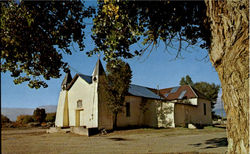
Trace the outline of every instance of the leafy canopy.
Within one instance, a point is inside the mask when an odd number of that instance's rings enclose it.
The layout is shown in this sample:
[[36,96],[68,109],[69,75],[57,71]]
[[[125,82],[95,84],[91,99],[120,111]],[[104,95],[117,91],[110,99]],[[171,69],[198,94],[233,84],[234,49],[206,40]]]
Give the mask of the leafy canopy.
[[[47,80],[51,78],[60,78],[60,69],[66,70],[67,63],[62,60],[62,53],[71,54],[70,48],[70,44],[72,41],[77,43],[81,51],[84,49],[84,32],[83,30],[86,26],[83,21],[84,18],[91,17],[94,12],[93,8],[86,8],[83,2],[79,1],[67,2],[34,2],[22,1],[18,4],[11,2],[0,3],[0,29],[1,27],[0,38],[1,46],[0,44],[1,56],[1,71],[3,72],[10,71],[13,78],[14,76],[14,83],[17,84],[27,81],[29,82],[28,86],[32,88],[48,87],[41,77]],[[58,52],[56,48],[59,48]]]
[[[1,43],[0,47],[1,53],[1,71],[5,72],[10,71],[15,83],[18,84],[26,81],[31,88],[48,87],[43,78],[47,80],[60,77],[60,69],[67,70],[67,63],[62,60],[62,52],[72,54],[69,48],[72,41],[77,43],[82,51],[84,47],[84,27],[85,29],[84,19],[90,17],[95,13],[94,9],[85,7],[83,2],[79,1],[67,2],[30,2],[22,1],[19,5],[11,2],[1,3],[0,31]],[[97,13],[95,14],[92,37],[96,45],[94,49],[86,54],[91,55],[99,52],[103,52],[106,60],[111,60],[119,57],[130,58],[134,56],[143,54],[147,50],[152,50],[161,40],[165,43],[167,48],[171,47],[175,48],[171,42],[179,42],[177,57],[181,54],[181,50],[183,47],[183,42],[187,42],[190,45],[198,44],[203,48],[208,48],[210,44],[210,33],[209,24],[206,15],[206,7],[203,1],[194,2],[166,1],[112,1],[106,0],[104,1],[98,1]],[[137,43],[143,43],[143,47],[138,51],[131,47]],[[58,47],[58,52],[55,47]]]
[[[188,42],[188,45],[200,44],[200,47],[208,49],[210,42],[211,35],[208,22],[206,15],[206,7],[204,1],[187,2],[173,1],[112,1],[107,0],[105,1],[99,1],[98,6],[98,11],[94,19],[93,33],[92,37],[96,43],[96,48],[88,53],[90,55],[100,52],[104,53],[106,59],[109,60],[118,57],[130,58],[136,55],[139,55],[151,48],[151,49],[161,41],[165,43],[167,47],[171,46],[173,41],[179,41],[177,57],[179,56],[184,42]],[[143,48],[138,51],[134,49],[130,46],[140,41],[143,45]]]
[[197,90],[203,94],[210,100],[213,102],[212,107],[213,109],[214,104],[215,104],[218,97],[218,94],[220,89],[220,85],[217,85],[213,83],[202,82],[198,82],[194,84],[194,86]]
[[110,109],[112,113],[117,113],[122,111],[122,108],[124,104],[125,98],[126,94],[127,95],[132,76],[132,72],[128,63],[123,62],[123,61],[119,59],[117,60],[113,60],[108,62],[106,66],[106,69],[107,73],[106,77],[105,86],[104,84],[106,94],[105,95],[106,98],[109,103],[108,104]]
[[182,85],[189,85],[193,86],[194,84],[190,76],[188,75],[185,76],[187,77],[182,77],[179,84]]
[[1,114],[1,124],[6,123],[7,123],[11,122],[9,118],[6,116]]
[[41,123],[45,121],[46,115],[45,109],[41,108],[40,110],[40,108],[36,108],[33,113],[33,117],[35,121],[36,122],[40,122]]

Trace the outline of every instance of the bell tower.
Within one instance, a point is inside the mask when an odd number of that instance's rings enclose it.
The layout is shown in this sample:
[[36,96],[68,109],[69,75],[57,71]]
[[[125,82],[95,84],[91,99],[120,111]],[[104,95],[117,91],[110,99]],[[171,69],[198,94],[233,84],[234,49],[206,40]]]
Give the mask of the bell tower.
[[105,72],[102,64],[100,60],[100,57],[99,57],[96,63],[94,70],[92,74],[92,82],[94,83],[95,82],[99,82],[101,76],[105,75]]

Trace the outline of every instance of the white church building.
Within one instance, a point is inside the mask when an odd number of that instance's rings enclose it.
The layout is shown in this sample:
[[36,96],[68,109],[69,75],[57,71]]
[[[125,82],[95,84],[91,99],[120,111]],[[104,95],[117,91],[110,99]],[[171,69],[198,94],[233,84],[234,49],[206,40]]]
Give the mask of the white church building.
[[[117,127],[170,127],[185,126],[190,123],[193,124],[209,125],[212,123],[211,108],[211,101],[207,100],[202,94],[189,85],[163,89],[159,90],[137,85],[131,84],[128,93],[125,99],[123,112],[118,114],[117,123]],[[55,125],[58,128],[69,128],[94,129],[100,130],[104,129],[109,130],[113,129],[113,115],[109,110],[107,102],[104,101],[102,93],[102,81],[105,76],[105,72],[100,60],[98,60],[91,76],[81,74],[77,74],[72,78],[70,72],[67,73],[62,83],[57,109]]]

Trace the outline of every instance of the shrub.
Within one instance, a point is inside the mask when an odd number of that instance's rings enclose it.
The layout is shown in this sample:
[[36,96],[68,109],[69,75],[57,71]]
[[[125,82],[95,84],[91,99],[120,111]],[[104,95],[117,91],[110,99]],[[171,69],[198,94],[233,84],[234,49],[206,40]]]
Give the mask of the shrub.
[[34,121],[33,116],[31,115],[19,115],[17,118],[16,122],[20,124],[27,124]]
[[1,114],[1,123],[7,123],[11,122],[9,118],[8,117]]
[[56,114],[56,112],[52,113],[47,113],[45,120],[47,122],[55,122]]
[[33,117],[35,121],[36,122],[40,122],[41,123],[45,121],[46,116],[45,109],[36,108],[33,113]]

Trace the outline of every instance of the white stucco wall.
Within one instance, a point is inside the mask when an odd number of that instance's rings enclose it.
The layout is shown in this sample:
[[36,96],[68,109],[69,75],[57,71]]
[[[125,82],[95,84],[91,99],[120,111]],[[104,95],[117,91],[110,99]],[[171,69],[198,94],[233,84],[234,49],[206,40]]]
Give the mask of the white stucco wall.
[[[162,105],[162,107],[160,106],[158,108],[158,113],[157,117],[158,121],[158,127],[166,127],[164,128],[168,127],[173,128],[175,127],[174,118],[174,109],[175,103],[167,102],[163,102]],[[162,118],[159,113],[161,109],[162,108],[163,109],[163,113],[164,115]]]
[[66,90],[61,90],[59,96],[58,102],[56,115],[55,126],[58,127],[63,127],[63,119],[64,115],[63,117],[64,109],[64,105],[66,93]]
[[82,109],[84,109],[80,111],[80,126],[85,126],[88,128],[94,128],[98,127],[98,106],[97,102],[98,102],[97,88],[97,84],[95,83],[89,84],[81,78],[79,76],[77,79],[70,89],[68,93],[69,113],[69,126],[75,126],[76,124],[76,118],[77,102],[78,100],[82,100]]

